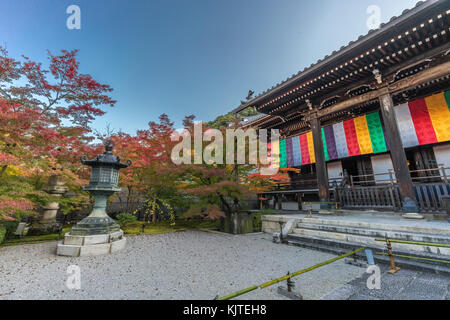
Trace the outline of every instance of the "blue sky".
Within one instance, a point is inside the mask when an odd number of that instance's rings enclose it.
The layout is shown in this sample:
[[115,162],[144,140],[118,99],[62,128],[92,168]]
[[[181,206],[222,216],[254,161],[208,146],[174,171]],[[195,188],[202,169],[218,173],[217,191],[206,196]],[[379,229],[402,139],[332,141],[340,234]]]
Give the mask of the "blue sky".
[[[94,121],[93,126],[102,131],[108,123],[117,130],[133,133],[138,129],[146,128],[149,121],[156,120],[161,113],[167,113],[179,128],[184,115],[195,114],[199,120],[208,121],[237,107],[250,88],[258,93],[281,81],[368,31],[366,24],[369,15],[365,12],[371,4],[381,8],[381,21],[386,22],[394,15],[399,15],[404,9],[414,7],[416,0],[174,0],[91,0],[87,1],[65,0],[1,0],[0,21],[0,44],[6,46],[12,56],[17,58],[23,54],[37,61],[47,63],[46,50],[55,53],[62,49],[79,49],[80,70],[84,73],[90,73],[99,82],[111,85],[114,89],[113,96],[118,102],[114,108],[106,108],[107,114]],[[76,3],[81,9],[81,30],[66,29],[66,7]]]

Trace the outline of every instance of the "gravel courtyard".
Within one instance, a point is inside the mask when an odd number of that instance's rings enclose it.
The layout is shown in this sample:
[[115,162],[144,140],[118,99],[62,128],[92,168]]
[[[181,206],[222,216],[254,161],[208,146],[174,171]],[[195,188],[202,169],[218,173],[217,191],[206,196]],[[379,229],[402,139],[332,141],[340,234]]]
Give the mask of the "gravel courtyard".
[[[56,242],[7,247],[0,248],[0,299],[202,299],[211,300],[217,295],[223,296],[232,292],[285,275],[287,271],[293,272],[329,259],[334,257],[333,255],[285,245],[279,245],[272,243],[269,235],[259,234],[236,236],[196,231],[190,231],[156,235],[128,237],[127,249],[115,254],[104,256],[73,258],[55,256]],[[305,299],[318,299],[356,277],[361,276],[365,270],[340,261],[311,272],[296,279],[296,284]],[[81,290],[70,290],[66,287],[67,269],[69,265],[78,265],[81,271]],[[284,299],[276,293],[278,285],[246,294],[243,299]]]

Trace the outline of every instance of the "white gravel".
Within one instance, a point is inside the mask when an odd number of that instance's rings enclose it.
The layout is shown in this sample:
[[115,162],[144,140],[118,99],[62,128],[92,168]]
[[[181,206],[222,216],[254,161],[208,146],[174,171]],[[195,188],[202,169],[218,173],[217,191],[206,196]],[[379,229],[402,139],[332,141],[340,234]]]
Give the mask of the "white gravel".
[[[334,255],[291,246],[272,243],[269,235],[263,234],[241,235],[237,236],[196,231],[188,231],[158,235],[138,236],[129,237],[126,249],[114,254],[104,256],[73,258],[55,256],[56,242],[16,246],[0,248],[0,299],[195,299],[211,300],[217,295],[221,296],[286,275],[287,271],[293,272],[335,257]],[[341,260],[295,278],[296,287],[305,299],[318,299],[327,293],[364,273],[364,269],[346,264]],[[81,290],[70,290],[66,287],[67,269],[69,265],[78,265],[81,271]],[[262,290],[258,289],[241,297],[241,299],[285,299],[276,293],[278,284]]]

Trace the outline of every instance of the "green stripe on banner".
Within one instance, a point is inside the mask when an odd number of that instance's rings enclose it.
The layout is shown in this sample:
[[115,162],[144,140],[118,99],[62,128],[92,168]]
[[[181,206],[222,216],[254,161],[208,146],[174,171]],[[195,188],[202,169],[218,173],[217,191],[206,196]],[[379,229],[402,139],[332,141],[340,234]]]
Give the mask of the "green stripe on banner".
[[326,138],[325,137],[325,133],[323,128],[321,128],[322,133],[322,137],[323,145],[324,149],[325,161],[329,161],[329,156],[327,148]]
[[447,103],[449,109],[450,111],[450,91],[448,91],[444,93],[445,99]]
[[280,168],[287,168],[287,161],[286,146],[286,142],[285,140],[281,140],[279,144],[280,154]]
[[379,112],[374,112],[366,115],[366,119],[368,127],[374,154],[386,152],[387,150],[385,139],[381,123]]

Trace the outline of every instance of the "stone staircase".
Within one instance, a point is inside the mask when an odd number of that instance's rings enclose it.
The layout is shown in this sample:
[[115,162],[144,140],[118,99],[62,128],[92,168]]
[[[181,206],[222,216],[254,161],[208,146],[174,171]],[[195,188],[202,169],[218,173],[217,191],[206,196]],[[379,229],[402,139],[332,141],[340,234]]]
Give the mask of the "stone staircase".
[[[450,228],[434,228],[406,225],[352,221],[304,217],[306,218],[297,218],[291,230],[285,239],[289,244],[339,254],[344,253],[360,247],[371,248],[374,253],[387,253],[385,242],[375,241],[375,239],[388,239],[443,244],[450,244]],[[411,268],[431,270],[437,272],[450,274],[450,263],[435,260],[445,260],[450,262],[450,248],[437,247],[426,245],[417,245],[398,243],[392,243],[393,254],[412,256],[417,259],[394,257],[397,263]],[[385,255],[375,255],[376,262],[389,263],[389,257]],[[360,258],[365,259],[362,251]]]

